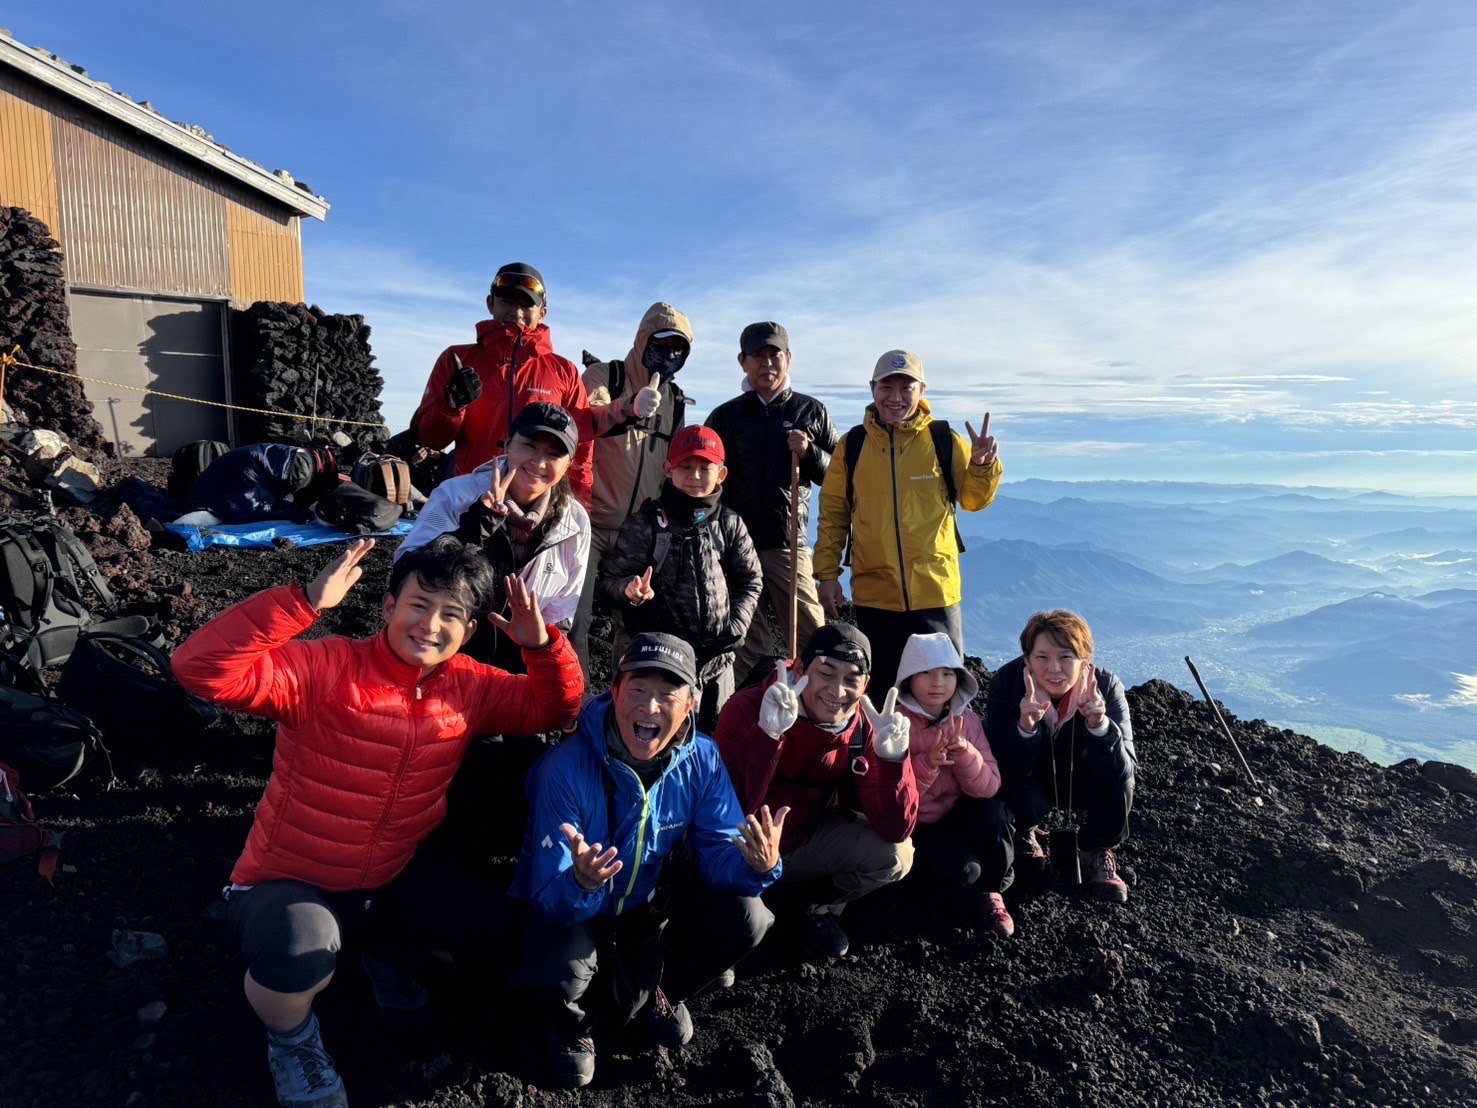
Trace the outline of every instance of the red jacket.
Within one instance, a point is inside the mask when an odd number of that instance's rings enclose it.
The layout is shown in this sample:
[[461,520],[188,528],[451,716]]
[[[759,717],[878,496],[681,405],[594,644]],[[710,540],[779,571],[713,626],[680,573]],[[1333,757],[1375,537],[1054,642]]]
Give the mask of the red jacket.
[[232,607],[202,627],[173,656],[175,674],[192,693],[229,708],[279,721],[272,773],[243,852],[232,871],[232,882],[248,886],[275,879],[296,879],[332,892],[377,889],[389,883],[408,865],[417,847],[445,817],[445,792],[472,737],[490,733],[529,734],[572,724],[582,699],[583,677],[569,640],[551,626],[551,645],[524,653],[529,675],[515,676],[457,655],[421,678],[420,668],[397,658],[381,635],[369,640],[330,638],[296,641],[318,618],[300,585],[270,589]]
[[[455,442],[456,475],[464,475],[503,452],[511,419],[529,403],[544,402],[561,405],[575,417],[580,442],[568,477],[579,502],[589,508],[593,490],[592,455],[597,429],[580,374],[572,363],[554,353],[549,329],[543,324],[530,330],[485,319],[476,325],[477,343],[451,346],[438,357],[413,423],[423,445],[440,450]],[[482,396],[462,410],[453,410],[446,401],[446,386],[454,370],[453,356],[477,370],[483,386]],[[614,422],[610,412],[603,417],[601,433]]]
[[[758,726],[759,706],[772,677],[761,686],[751,686],[735,694],[722,709],[715,737],[744,812],[748,815],[767,803],[773,812],[785,804],[791,807],[782,832],[782,854],[802,844],[828,808],[855,808],[858,801],[872,829],[885,841],[899,843],[909,838],[915,828],[919,809],[919,796],[910,759],[892,763],[879,757],[874,749],[870,725],[859,710],[841,733],[832,733],[801,718],[778,742]],[[863,753],[868,765],[864,776],[852,773],[848,745],[857,726],[868,729]]]

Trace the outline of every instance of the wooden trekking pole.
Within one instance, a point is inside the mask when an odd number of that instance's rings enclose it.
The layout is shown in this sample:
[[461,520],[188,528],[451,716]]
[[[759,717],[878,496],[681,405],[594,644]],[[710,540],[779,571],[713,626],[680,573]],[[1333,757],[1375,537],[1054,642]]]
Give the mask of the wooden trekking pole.
[[1185,656],[1184,660],[1211,709],[1222,730],[1230,742],[1238,757],[1247,775],[1255,787],[1260,790],[1259,782],[1243,755],[1230,729],[1213,699],[1194,664],[1189,656]]
[[800,458],[792,452],[791,458],[790,508],[789,605],[787,647],[787,658],[792,661],[798,656],[797,636],[798,632],[798,568],[800,477]]

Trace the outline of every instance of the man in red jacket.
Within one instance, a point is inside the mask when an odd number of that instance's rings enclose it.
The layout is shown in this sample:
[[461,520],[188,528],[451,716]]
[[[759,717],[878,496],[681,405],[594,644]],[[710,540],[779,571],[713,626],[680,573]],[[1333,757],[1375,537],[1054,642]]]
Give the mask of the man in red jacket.
[[910,725],[896,706],[897,689],[892,689],[879,712],[865,696],[871,665],[871,645],[865,636],[850,624],[830,623],[813,632],[793,669],[780,662],[769,682],[742,690],[729,700],[720,716],[715,738],[744,812],[790,807],[781,842],[784,871],[779,887],[802,885],[807,896],[812,947],[821,955],[839,958],[850,946],[838,918],[847,903],[906,875],[914,857],[911,840],[919,809],[919,795],[909,756]]
[[446,811],[445,792],[472,737],[490,732],[535,733],[573,723],[583,694],[583,677],[568,639],[542,618],[537,599],[517,577],[507,578],[511,614],[486,616],[523,647],[527,676],[515,676],[458,655],[493,595],[493,571],[480,551],[446,535],[396,562],[383,603],[385,627],[373,640],[299,639],[325,610],[337,606],[362,574],[359,564],[375,541],[356,540],[309,584],[269,589],[229,609],[201,628],[173,656],[175,674],[190,691],[214,703],[279,721],[272,775],[226,892],[229,922],[247,958],[246,998],[268,1029],[268,1058],[280,1104],[293,1108],[339,1108],[347,1103],[343,1083],[323,1045],[312,1001],[333,977],[344,931],[364,933],[363,961],[384,1018],[406,1025],[425,1019],[429,997],[391,952],[417,940],[427,947],[471,954],[498,933],[501,899],[484,885],[413,856]]
[[630,420],[652,415],[657,397],[640,395],[592,410],[580,373],[572,363],[554,353],[550,331],[544,322],[547,311],[545,286],[538,270],[524,263],[511,263],[498,270],[486,301],[490,317],[476,324],[477,342],[449,347],[438,358],[412,423],[422,444],[432,449],[444,449],[454,442],[456,476],[467,474],[502,452],[512,418],[529,403],[544,402],[560,405],[576,417],[580,444],[570,471],[570,484],[586,509],[591,506],[593,486],[592,453],[595,438]]

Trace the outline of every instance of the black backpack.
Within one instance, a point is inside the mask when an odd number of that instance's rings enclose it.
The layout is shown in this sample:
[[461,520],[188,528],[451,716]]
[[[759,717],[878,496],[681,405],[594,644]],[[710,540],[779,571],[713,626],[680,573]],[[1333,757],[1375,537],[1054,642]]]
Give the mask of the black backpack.
[[354,483],[388,500],[404,509],[409,503],[412,480],[409,464],[402,459],[390,454],[366,454],[356,462],[351,472],[351,478]]
[[194,753],[206,728],[220,717],[221,709],[190,694],[174,677],[169,657],[154,644],[130,635],[105,632],[83,633],[61,673],[56,692],[60,699],[95,721],[112,750],[138,755],[162,753]]
[[198,440],[177,448],[171,456],[171,472],[168,484],[168,492],[171,498],[182,504],[186,502],[193,483],[211,464],[229,450],[228,444],[215,440]]
[[78,775],[96,750],[107,753],[98,728],[90,719],[65,705],[14,689],[0,688],[0,759],[17,770],[24,778],[33,792],[46,791],[66,783]]
[[375,534],[390,529],[401,519],[402,511],[400,506],[350,481],[340,483],[338,487],[317,502],[314,508],[321,519],[338,530],[357,535]]
[[[933,419],[928,426],[935,453],[944,482],[950,512],[955,518],[955,532],[958,551],[962,553],[966,548],[957,524],[957,511],[958,491],[954,481],[953,463],[955,440],[948,421]],[[845,453],[847,502],[853,513],[855,509],[854,475],[867,435],[865,425],[857,425],[847,433]],[[844,564],[850,564],[849,545]]]
[[0,522],[0,611],[5,619],[0,629],[0,645],[34,672],[67,659],[81,630],[94,621],[81,591],[84,581],[108,608],[115,600],[91,555],[72,531],[59,520],[48,516],[29,520],[13,518]]

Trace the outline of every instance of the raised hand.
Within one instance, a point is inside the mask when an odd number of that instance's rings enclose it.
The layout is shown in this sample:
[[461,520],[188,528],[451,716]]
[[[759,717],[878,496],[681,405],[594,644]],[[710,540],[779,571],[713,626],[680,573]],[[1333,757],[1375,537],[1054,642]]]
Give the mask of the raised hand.
[[482,501],[487,507],[495,509],[505,507],[509,490],[514,480],[516,470],[505,455],[503,467],[494,467],[490,476],[490,490],[482,495]]
[[765,874],[771,872],[780,861],[780,845],[785,818],[791,809],[787,805],[772,815],[768,805],[763,805],[759,811],[748,816],[744,825],[732,839],[748,864],[756,873]]
[[877,755],[887,761],[901,762],[908,756],[910,743],[910,722],[896,707],[898,688],[894,686],[889,689],[880,711],[874,708],[869,697],[863,694],[860,705],[862,711],[872,727],[874,734],[873,745]]
[[839,580],[817,582],[817,590],[818,598],[828,617],[835,619],[840,618],[842,606],[846,599],[844,591]]
[[634,605],[640,605],[654,598],[656,594],[651,585],[653,567],[648,566],[642,576],[633,576],[627,582],[624,592],[626,600]]
[[488,613],[486,618],[495,626],[521,647],[535,649],[546,645],[549,641],[548,630],[542,615],[536,592],[530,589],[525,581],[517,575],[507,575],[504,579],[510,616],[505,617],[497,613]]
[[571,824],[564,823],[559,828],[568,841],[573,857],[573,869],[577,885],[588,891],[596,891],[622,870],[623,862],[617,858],[617,850],[613,845],[602,852],[601,843],[588,844],[581,833]]
[[971,464],[975,466],[988,466],[996,460],[998,453],[998,445],[995,438],[990,435],[990,413],[986,412],[981,431],[977,436],[970,422],[965,422],[971,443]]
[[1106,714],[1106,705],[1098,686],[1096,670],[1089,658],[1083,664],[1083,671],[1078,688],[1077,708],[1088,728],[1096,731],[1101,726]]
[[649,384],[635,393],[630,399],[630,410],[637,419],[645,419],[656,413],[660,405],[660,393],[659,388],[661,381],[660,374],[652,374]]
[[930,768],[937,770],[954,764],[952,740],[947,728],[941,728],[935,739],[934,745],[928,750],[925,756],[925,762]]
[[790,685],[790,669],[784,661],[777,661],[775,680],[766,691],[761,701],[758,720],[759,728],[778,742],[798,719],[800,708],[800,693],[808,686],[809,676],[802,676],[796,684]]
[[1028,668],[1025,673],[1025,692],[1020,704],[1019,726],[1022,732],[1034,732],[1049,710],[1051,705],[1050,698],[1043,690],[1038,689]]
[[482,381],[474,367],[463,365],[458,355],[453,354],[454,369],[446,385],[445,397],[449,406],[455,410],[460,410],[468,406],[481,396],[483,389]]
[[310,605],[320,612],[337,606],[363,575],[363,569],[359,564],[375,545],[375,539],[360,538],[353,541],[306,586],[305,592]]

